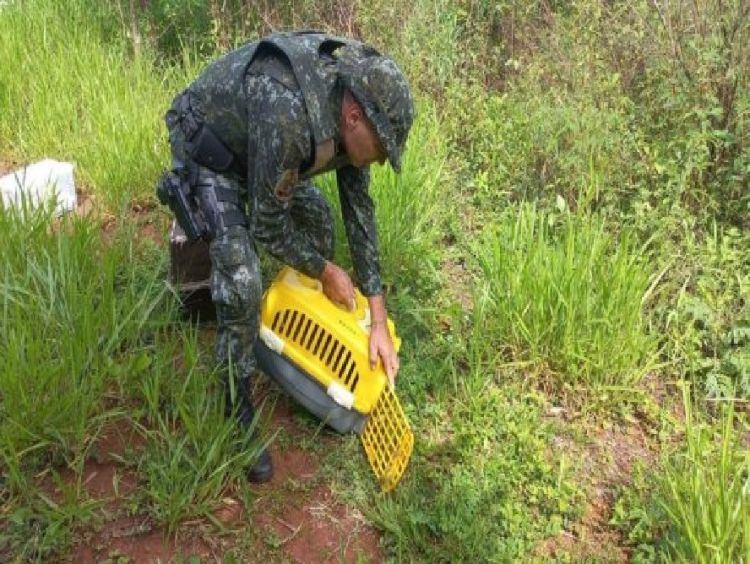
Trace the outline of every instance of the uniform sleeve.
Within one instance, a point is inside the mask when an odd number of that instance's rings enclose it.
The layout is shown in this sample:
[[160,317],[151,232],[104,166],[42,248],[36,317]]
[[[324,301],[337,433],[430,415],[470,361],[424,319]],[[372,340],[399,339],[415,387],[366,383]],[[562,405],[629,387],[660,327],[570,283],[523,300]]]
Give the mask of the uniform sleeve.
[[251,202],[256,220],[254,236],[271,255],[288,265],[311,277],[319,278],[325,266],[325,259],[316,249],[304,233],[295,229],[290,213],[293,193],[299,181],[299,170],[311,153],[312,147],[307,116],[300,96],[272,78],[259,75],[249,78],[250,105],[255,103],[255,117],[250,119],[249,132],[250,141],[248,183],[254,201]]
[[353,262],[355,274],[362,292],[366,297],[382,293],[382,284],[380,274],[377,228],[374,211],[374,204],[368,192],[370,176],[369,167],[361,169],[351,166],[347,166],[337,170],[337,177],[343,220]]

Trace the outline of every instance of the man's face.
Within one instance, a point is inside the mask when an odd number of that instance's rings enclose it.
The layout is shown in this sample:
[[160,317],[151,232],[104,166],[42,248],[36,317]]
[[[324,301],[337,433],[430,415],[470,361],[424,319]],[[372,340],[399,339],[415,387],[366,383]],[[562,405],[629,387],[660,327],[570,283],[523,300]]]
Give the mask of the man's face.
[[359,105],[354,102],[343,109],[341,137],[346,152],[352,165],[356,167],[363,167],[376,162],[383,165],[387,158],[387,153],[370,122],[367,118]]

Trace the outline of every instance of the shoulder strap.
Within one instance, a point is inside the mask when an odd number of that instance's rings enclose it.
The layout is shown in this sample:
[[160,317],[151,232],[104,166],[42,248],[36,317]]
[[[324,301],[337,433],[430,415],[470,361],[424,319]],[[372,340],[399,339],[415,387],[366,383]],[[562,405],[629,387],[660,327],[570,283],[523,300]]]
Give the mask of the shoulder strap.
[[[287,32],[273,34],[260,43],[265,47],[269,47],[281,52],[288,61],[300,87],[312,126],[315,143],[319,145],[336,135],[334,118],[325,106],[328,100],[329,90],[329,76],[330,70],[326,69],[325,55],[330,55],[340,47],[357,42],[348,39],[331,36],[315,31]],[[331,56],[330,61],[334,60]]]

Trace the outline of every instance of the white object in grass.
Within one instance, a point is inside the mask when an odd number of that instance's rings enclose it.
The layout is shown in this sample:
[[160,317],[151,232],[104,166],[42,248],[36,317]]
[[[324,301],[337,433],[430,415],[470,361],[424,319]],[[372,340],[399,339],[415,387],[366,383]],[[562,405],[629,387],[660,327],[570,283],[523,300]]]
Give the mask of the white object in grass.
[[67,162],[62,162],[50,159],[46,159],[6,175],[0,178],[0,197],[5,208],[26,206],[30,208],[36,208],[46,204],[54,199],[54,215],[59,216],[76,208],[77,200],[73,175],[74,164]]

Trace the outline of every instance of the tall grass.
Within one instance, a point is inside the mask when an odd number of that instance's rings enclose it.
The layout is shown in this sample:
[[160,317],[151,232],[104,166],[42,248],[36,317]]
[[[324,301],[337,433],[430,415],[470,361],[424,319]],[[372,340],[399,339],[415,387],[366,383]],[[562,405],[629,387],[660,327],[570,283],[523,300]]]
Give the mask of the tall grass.
[[616,506],[614,522],[622,526],[629,542],[636,547],[637,560],[704,563],[747,562],[750,557],[750,457],[746,443],[750,427],[745,414],[738,413],[730,401],[721,406],[717,417],[708,416],[696,408],[689,386],[685,384],[683,391],[684,419],[676,429],[685,437],[667,453],[659,465],[637,474],[633,486],[625,489]]
[[618,386],[635,384],[643,373],[643,362],[653,350],[653,341],[645,334],[640,305],[649,285],[649,265],[625,232],[616,240],[602,220],[588,216],[579,217],[566,213],[559,217],[538,211],[531,204],[509,209],[474,248],[484,276],[477,289],[478,322],[486,334],[486,346],[508,351],[514,359],[541,364],[558,374],[560,380],[569,385]]
[[127,365],[125,349],[139,346],[148,339],[152,312],[162,300],[163,290],[158,267],[149,272],[141,268],[132,246],[106,246],[100,239],[97,225],[88,220],[72,220],[63,224],[58,233],[49,229],[50,213],[40,211],[20,220],[18,215],[0,211],[0,228],[4,241],[0,248],[0,263],[3,267],[0,277],[0,455],[13,487],[19,492],[24,492],[24,469],[37,460],[80,461],[91,436],[95,435],[105,413],[104,395],[109,388],[118,384],[118,363]]
[[[134,459],[122,460],[138,468],[142,486],[140,494],[149,513],[170,529],[188,516],[209,515],[229,482],[242,478],[258,454],[262,438],[224,416],[224,396],[199,348],[197,330],[175,325],[175,313],[165,292],[163,259],[157,259],[141,246],[133,246],[134,232],[124,230],[108,242],[101,237],[98,224],[88,219],[70,219],[51,230],[51,210],[20,214],[0,210],[0,232],[5,234],[0,256],[3,269],[0,278],[0,471],[8,497],[3,502],[12,522],[7,539],[19,554],[28,553],[35,557],[50,556],[70,542],[70,530],[93,513],[80,478],[89,450],[103,426],[116,417],[130,421],[144,435],[146,446]],[[74,482],[58,484],[67,494],[65,507],[49,501],[36,476],[40,470],[59,472],[62,467],[74,470]]]
[[214,373],[202,367],[197,339],[194,332],[183,336],[180,356],[187,369],[176,379],[172,363],[156,365],[142,380],[140,390],[144,401],[146,425],[138,425],[146,440],[146,446],[138,466],[148,510],[157,521],[173,532],[181,520],[195,516],[211,518],[211,512],[216,506],[230,482],[245,483],[245,472],[255,461],[263,445],[263,438],[256,421],[247,428],[238,426],[235,419],[225,417],[223,390]]
[[47,157],[75,161],[78,177],[87,190],[97,192],[105,202],[116,209],[130,197],[151,194],[159,172],[167,162],[167,145],[161,117],[182,80],[179,68],[167,68],[155,73],[153,56],[146,49],[138,56],[132,55],[118,29],[108,3],[94,3],[83,0],[36,0],[27,2],[12,2],[0,9],[0,105],[0,153],[26,162]]
[[718,424],[709,424],[694,410],[686,386],[684,403],[686,414],[684,448],[666,464],[663,474],[657,476],[656,500],[666,514],[667,529],[664,537],[670,557],[677,560],[703,563],[718,562],[747,562],[750,557],[750,453],[742,440],[750,429],[743,420],[736,429],[737,422],[732,404],[725,406]]

